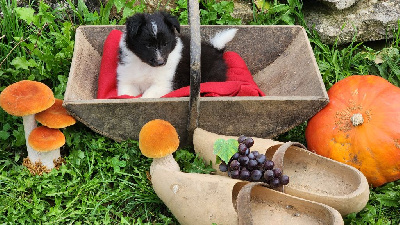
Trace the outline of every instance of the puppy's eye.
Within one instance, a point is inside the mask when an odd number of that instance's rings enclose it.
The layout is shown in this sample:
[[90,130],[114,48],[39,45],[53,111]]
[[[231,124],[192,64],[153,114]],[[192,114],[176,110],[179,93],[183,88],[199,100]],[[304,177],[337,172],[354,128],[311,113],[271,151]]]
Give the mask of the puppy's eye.
[[144,45],[147,47],[145,48],[149,48],[153,47],[149,44]]
[[166,42],[161,45],[164,47],[165,47],[170,43]]

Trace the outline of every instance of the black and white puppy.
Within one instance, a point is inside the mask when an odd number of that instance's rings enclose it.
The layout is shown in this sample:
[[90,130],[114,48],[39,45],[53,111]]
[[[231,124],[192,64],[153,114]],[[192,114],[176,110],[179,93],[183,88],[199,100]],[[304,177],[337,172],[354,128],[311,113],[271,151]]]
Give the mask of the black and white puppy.
[[[176,17],[164,12],[157,12],[153,14],[138,13],[127,19],[126,28],[121,39],[120,44],[119,62],[117,68],[117,85],[118,95],[126,95],[137,96],[141,94],[143,98],[158,98],[172,91],[190,85],[190,40],[187,36],[177,37],[176,32],[180,33],[180,24]],[[222,55],[226,44],[233,39],[236,33],[237,29],[228,29],[218,33],[210,39],[210,43],[202,42],[201,65],[201,82],[218,81],[226,81],[226,65]]]

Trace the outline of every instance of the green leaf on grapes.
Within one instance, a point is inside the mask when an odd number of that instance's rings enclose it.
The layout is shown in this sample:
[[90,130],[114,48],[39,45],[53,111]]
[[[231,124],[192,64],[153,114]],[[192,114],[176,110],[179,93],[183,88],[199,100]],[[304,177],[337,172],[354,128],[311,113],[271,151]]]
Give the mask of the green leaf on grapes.
[[218,162],[218,158],[225,162],[226,163],[228,163],[230,159],[238,150],[238,144],[237,140],[233,139],[223,140],[225,139],[217,139],[214,144],[213,149],[214,147],[214,153],[217,157],[217,164]]

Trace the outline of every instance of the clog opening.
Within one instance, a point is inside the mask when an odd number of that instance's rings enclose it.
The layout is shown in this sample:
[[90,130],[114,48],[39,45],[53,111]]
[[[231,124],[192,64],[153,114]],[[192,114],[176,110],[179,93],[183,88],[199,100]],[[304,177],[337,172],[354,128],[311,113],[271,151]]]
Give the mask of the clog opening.
[[[351,170],[347,165],[331,160],[327,160],[321,156],[315,154],[311,152],[292,145],[285,154],[283,162],[284,166],[283,170],[290,178],[290,182],[287,187],[306,192],[310,192],[322,196],[346,196],[356,192],[361,183],[359,175],[355,170]],[[276,145],[269,148],[266,153],[267,158],[272,158],[274,153],[280,145]]]
[[[247,207],[251,207],[251,212],[254,224],[265,224],[265,221],[268,221],[268,224],[302,224],[306,225],[319,224],[334,224],[336,220],[335,216],[330,209],[323,205],[313,202],[288,195],[260,186],[255,186],[251,192],[251,204]],[[249,182],[239,182],[234,185],[232,192],[232,202],[237,212],[236,202],[239,191]]]

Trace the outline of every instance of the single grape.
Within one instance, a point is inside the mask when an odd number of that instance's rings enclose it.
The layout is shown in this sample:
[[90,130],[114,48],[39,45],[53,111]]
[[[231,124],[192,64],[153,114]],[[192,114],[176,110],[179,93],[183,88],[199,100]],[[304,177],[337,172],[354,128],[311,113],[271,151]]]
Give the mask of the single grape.
[[238,151],[241,155],[245,155],[248,150],[247,146],[245,144],[241,143],[241,145],[240,143],[238,147]]
[[249,137],[247,138],[242,142],[249,148],[252,147],[254,143],[254,141],[251,137]]
[[255,159],[255,157],[253,153],[251,152],[246,156],[248,156],[250,160]]
[[282,175],[280,178],[280,183],[283,185],[287,185],[289,182],[289,176],[285,175]]
[[252,181],[258,181],[260,180],[262,176],[262,172],[259,170],[253,170],[251,173],[251,177]]
[[237,143],[242,143],[247,137],[243,135],[242,135],[240,136],[239,137],[237,141],[239,142]]
[[252,151],[253,154],[256,158],[260,153],[258,151]]
[[230,169],[233,170],[238,170],[240,166],[240,164],[238,160],[233,160],[230,164]]
[[267,182],[271,181],[274,177],[274,172],[271,170],[265,170],[264,174],[264,178]]
[[273,169],[274,175],[275,178],[280,178],[282,175],[282,170],[279,168],[275,168]]
[[240,172],[238,171],[240,170],[232,170],[230,173],[231,178],[235,179],[239,179]]
[[249,158],[247,156],[243,155],[241,155],[238,160],[241,166],[246,166],[248,164],[249,160]]
[[240,173],[239,178],[242,180],[249,180],[250,176],[250,172],[247,170],[241,170]]
[[228,167],[226,163],[224,162],[222,162],[219,166],[220,171],[222,172],[226,172],[228,169]]
[[248,147],[245,153],[246,157],[248,154],[249,156],[250,150]]
[[237,152],[231,157],[230,161],[231,160],[237,160],[238,159],[240,154]]
[[271,160],[265,160],[264,165],[264,169],[267,170],[272,170],[274,167],[274,162]]
[[265,162],[266,158],[264,154],[259,154],[256,158],[257,162],[261,164],[263,164]]
[[247,167],[251,170],[256,169],[258,164],[258,163],[255,159],[251,159],[251,161],[250,159],[247,165]]
[[280,182],[279,178],[273,178],[269,183],[272,188],[276,188],[276,187],[280,186]]

